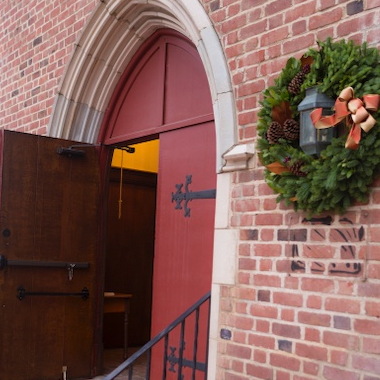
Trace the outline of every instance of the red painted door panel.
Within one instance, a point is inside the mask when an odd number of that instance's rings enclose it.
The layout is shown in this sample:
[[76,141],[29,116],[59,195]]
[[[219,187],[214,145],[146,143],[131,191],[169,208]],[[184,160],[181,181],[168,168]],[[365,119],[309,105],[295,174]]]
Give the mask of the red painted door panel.
[[[215,189],[216,185],[215,162],[215,139],[214,122],[202,124],[161,134],[160,139],[160,154],[157,195],[156,237],[153,284],[152,327],[152,338],[211,289],[215,203],[215,199],[199,199],[188,202],[190,216],[185,216],[185,203],[181,204],[182,209],[175,209],[176,203],[172,201],[172,193],[176,193],[176,184],[184,183],[181,192],[185,191],[186,176],[192,175],[192,182],[187,189],[192,192]],[[154,373],[160,373],[162,359],[157,356],[157,361],[153,366]],[[191,358],[192,349],[188,338],[186,356]],[[199,345],[200,355],[205,353],[205,345]],[[205,326],[206,320],[202,320],[201,326]],[[205,334],[202,341],[205,342]]]
[[104,136],[104,144],[112,144],[158,133],[207,121],[213,120],[213,112],[210,92],[206,75],[202,62],[194,45],[181,35],[172,31],[163,30],[157,32],[140,50],[133,59],[120,82],[112,101],[110,114],[106,114],[104,128],[107,129],[100,134]]

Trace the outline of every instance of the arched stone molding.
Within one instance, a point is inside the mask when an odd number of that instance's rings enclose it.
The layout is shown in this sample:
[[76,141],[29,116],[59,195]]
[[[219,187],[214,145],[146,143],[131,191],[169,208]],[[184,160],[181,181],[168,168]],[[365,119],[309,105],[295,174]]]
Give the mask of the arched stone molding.
[[[171,28],[188,37],[196,46],[204,65],[211,91],[215,119],[217,155],[216,159],[217,185],[214,249],[214,257],[208,375],[210,379],[216,377],[219,307],[219,291],[222,284],[232,285],[235,281],[237,231],[229,227],[229,201],[233,172],[222,167],[231,160],[230,154],[223,158],[225,152],[229,153],[236,144],[237,136],[235,102],[231,81],[222,46],[207,14],[199,0],[102,0],[85,27],[69,62],[57,95],[48,130],[49,136],[76,140],[91,143],[99,142],[99,130],[110,99],[126,67],[140,46],[159,28]],[[250,158],[244,153],[232,156],[234,162],[245,160]]]
[[217,140],[217,172],[221,170],[223,163],[222,154],[231,148],[236,142],[236,117],[234,97],[229,74],[221,44],[208,16],[198,0],[132,0],[127,2],[123,0],[103,0],[99,4],[83,31],[67,67],[57,95],[48,130],[49,136],[76,140],[91,143],[97,142],[100,126],[111,96],[124,70],[141,44],[159,28],[171,28],[185,35],[196,45],[205,67],[210,86],[214,110]]

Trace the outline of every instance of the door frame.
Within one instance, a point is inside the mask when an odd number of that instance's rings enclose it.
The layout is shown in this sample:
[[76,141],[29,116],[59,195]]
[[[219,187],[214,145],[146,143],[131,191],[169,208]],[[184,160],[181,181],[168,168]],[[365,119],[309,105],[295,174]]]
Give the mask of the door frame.
[[[216,367],[219,312],[219,294],[223,285],[231,286],[235,285],[236,249],[238,234],[236,229],[230,226],[228,202],[234,171],[247,167],[254,151],[249,145],[237,145],[237,115],[235,98],[229,70],[224,50],[211,20],[199,0],[179,0],[170,4],[165,0],[154,1],[159,11],[152,17],[149,4],[132,2],[122,7],[116,6],[123,0],[110,0],[107,4],[118,13],[111,14],[105,4],[101,2],[81,32],[72,56],[69,61],[57,93],[49,123],[48,135],[53,137],[70,138],[81,142],[100,143],[99,130],[109,103],[119,78],[119,73],[123,71],[145,39],[164,25],[180,32],[194,43],[203,61],[212,95],[217,143],[216,163],[217,187],[214,250],[213,283],[212,288],[210,344],[209,357],[209,377],[214,378],[216,374]],[[140,34],[136,34],[129,23],[113,21],[123,20],[129,14],[133,14],[132,27],[137,21]],[[107,148],[103,147],[102,159],[103,185],[106,177]],[[102,63],[107,65],[107,69],[98,66]]]

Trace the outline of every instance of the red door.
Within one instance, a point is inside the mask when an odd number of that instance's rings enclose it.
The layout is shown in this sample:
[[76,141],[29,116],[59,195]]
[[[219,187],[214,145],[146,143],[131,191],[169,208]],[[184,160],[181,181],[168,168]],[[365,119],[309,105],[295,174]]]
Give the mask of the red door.
[[180,192],[202,192],[215,189],[216,182],[215,165],[215,139],[214,122],[207,123],[160,134],[160,152],[156,225],[156,239],[153,284],[153,307],[152,332],[156,334],[211,289],[211,281],[215,200],[211,198],[199,199],[193,199],[186,204],[184,200],[180,203],[176,200],[178,192],[178,185],[182,185]]
[[[158,137],[160,145],[157,185],[155,247],[153,268],[152,315],[152,337],[165,327],[211,289],[215,199],[211,198],[194,200],[180,203],[176,201],[176,193],[182,183],[181,191],[203,192],[216,189],[216,164],[215,133],[211,98],[207,79],[203,65],[195,46],[187,39],[175,31],[160,30],[147,41],[131,62],[114,95],[110,113],[105,117],[103,135],[104,144],[117,145],[131,143]],[[154,366],[162,364],[162,358],[154,356]],[[202,346],[199,350],[205,352],[206,347]]]
[[99,202],[99,186],[100,182],[98,156],[94,147],[86,147],[82,157],[71,157],[57,154],[57,149],[70,146],[73,142],[2,130],[0,136],[0,159],[1,177],[0,242],[1,266],[0,275],[0,378],[6,380],[46,380],[61,379],[66,369],[68,378],[90,377],[93,367],[93,352],[96,334],[94,329],[96,297],[97,249]]
[[[216,185],[215,162],[215,138],[214,123],[210,122],[186,128],[160,134],[160,152],[156,225],[156,238],[153,281],[152,337],[156,335],[203,296],[211,290],[211,283],[215,202],[213,198],[194,199],[186,203],[179,193],[192,192],[207,196],[214,190]],[[207,319],[206,315],[201,315],[198,351],[198,362],[205,362],[207,333],[206,329]],[[193,327],[189,322],[186,329],[184,358],[191,361],[193,353]],[[162,365],[162,351],[153,355],[152,379],[160,378]],[[178,337],[174,334],[169,343],[173,356],[178,355],[179,348]],[[177,373],[167,372],[167,379],[176,378]],[[189,376],[192,371],[188,368]]]

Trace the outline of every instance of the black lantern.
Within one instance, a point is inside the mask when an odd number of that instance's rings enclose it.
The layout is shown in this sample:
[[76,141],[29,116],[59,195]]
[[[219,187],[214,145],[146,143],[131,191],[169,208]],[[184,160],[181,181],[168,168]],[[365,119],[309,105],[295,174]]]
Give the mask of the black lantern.
[[316,129],[310,117],[312,111],[318,108],[322,108],[322,115],[327,116],[333,113],[332,108],[336,102],[325,94],[318,92],[317,87],[314,87],[306,89],[306,96],[298,106],[298,110],[300,113],[300,147],[307,155],[317,155],[328,146],[336,135],[337,127],[332,127],[325,129]]

